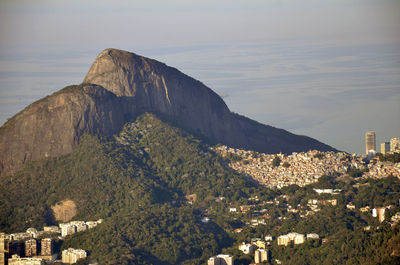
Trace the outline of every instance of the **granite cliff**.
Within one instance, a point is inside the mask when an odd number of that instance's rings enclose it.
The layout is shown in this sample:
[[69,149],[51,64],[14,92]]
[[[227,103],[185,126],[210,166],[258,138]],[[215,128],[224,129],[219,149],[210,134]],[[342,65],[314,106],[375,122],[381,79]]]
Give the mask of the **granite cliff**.
[[204,136],[212,142],[225,144],[232,147],[249,149],[267,153],[303,151],[314,149],[323,151],[334,150],[333,148],[309,137],[296,135],[284,130],[265,125],[231,112],[221,98],[209,88],[200,82],[163,63],[128,52],[114,49],[106,49],[98,55],[81,85],[67,87],[51,95],[32,104],[5,123],[0,129],[0,175],[12,173],[21,168],[27,161],[36,160],[49,156],[56,157],[71,152],[77,144],[81,135],[85,133],[108,136],[119,132],[125,123],[146,112],[150,112],[171,123],[200,136]]

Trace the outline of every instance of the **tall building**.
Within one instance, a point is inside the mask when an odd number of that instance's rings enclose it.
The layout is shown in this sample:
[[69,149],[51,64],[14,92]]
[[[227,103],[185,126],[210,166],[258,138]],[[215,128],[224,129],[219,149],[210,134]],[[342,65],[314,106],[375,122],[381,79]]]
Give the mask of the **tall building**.
[[79,259],[86,258],[87,254],[85,250],[79,249],[68,248],[67,250],[63,250],[62,253],[62,261],[63,263],[72,264],[76,263]]
[[9,244],[9,253],[16,254],[22,257],[23,256],[25,255],[25,242],[15,241],[10,241]]
[[2,233],[0,233],[0,265],[5,265],[6,263],[7,258],[9,251],[9,242],[6,236],[6,234]]
[[384,207],[376,207],[378,208],[373,208],[372,211],[372,216],[374,217],[378,217],[379,221],[379,222],[383,222],[385,220],[385,216],[386,208]]
[[63,237],[67,237],[65,236],[71,235],[77,232],[76,230],[76,226],[74,224],[68,223],[61,223],[63,224],[59,224],[59,225],[61,229],[61,236]]
[[51,238],[45,238],[41,240],[41,256],[51,256],[52,254],[52,242]]
[[30,239],[25,241],[25,256],[28,257],[36,256],[37,254],[37,241],[34,239]]
[[268,261],[268,250],[264,249],[258,249],[255,251],[255,255],[254,257],[255,263],[260,263],[264,261]]
[[385,219],[385,212],[386,208],[382,207],[381,207],[379,208],[378,209],[378,216],[379,222],[383,222]]
[[390,151],[392,152],[396,151],[400,151],[400,138],[391,138],[390,143]]
[[376,137],[375,132],[371,131],[367,131],[365,135],[366,150],[366,154],[369,154],[371,151],[376,152]]
[[6,263],[5,264],[6,260],[6,254],[8,254],[4,252],[0,252],[0,265],[5,265]]
[[381,143],[381,149],[380,147],[381,151],[381,154],[384,154],[390,151],[390,143],[388,142],[383,142],[385,143]]

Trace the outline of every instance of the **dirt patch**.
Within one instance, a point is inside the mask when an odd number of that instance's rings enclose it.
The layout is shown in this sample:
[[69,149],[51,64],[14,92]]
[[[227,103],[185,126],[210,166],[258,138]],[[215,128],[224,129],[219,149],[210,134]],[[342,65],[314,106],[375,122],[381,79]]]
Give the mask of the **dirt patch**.
[[55,205],[51,206],[52,211],[55,218],[55,220],[59,221],[66,222],[70,221],[76,214],[77,212],[77,208],[75,203],[71,200],[63,200],[65,201],[57,202]]

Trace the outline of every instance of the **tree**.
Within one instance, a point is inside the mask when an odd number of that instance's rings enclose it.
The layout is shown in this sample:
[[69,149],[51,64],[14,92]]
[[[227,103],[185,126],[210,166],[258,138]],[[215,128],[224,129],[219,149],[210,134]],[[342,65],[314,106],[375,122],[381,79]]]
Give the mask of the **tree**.
[[279,157],[277,156],[276,155],[272,162],[272,166],[274,167],[278,167],[279,166],[281,161]]

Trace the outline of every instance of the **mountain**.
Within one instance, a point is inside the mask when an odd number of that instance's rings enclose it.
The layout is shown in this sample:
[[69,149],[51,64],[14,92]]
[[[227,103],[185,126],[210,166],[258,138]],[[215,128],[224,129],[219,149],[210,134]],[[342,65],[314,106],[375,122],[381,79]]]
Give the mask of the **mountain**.
[[38,160],[44,157],[55,157],[72,152],[79,142],[80,137],[85,133],[109,136],[119,132],[125,123],[133,120],[142,113],[151,112],[171,124],[176,125],[199,136],[203,136],[213,143],[222,143],[232,147],[248,149],[268,153],[287,153],[305,151],[312,149],[324,151],[334,150],[333,148],[309,137],[296,135],[284,130],[261,124],[245,117],[232,113],[221,98],[217,94],[200,82],[163,63],[128,52],[114,49],[106,49],[98,55],[81,85],[67,87],[51,95],[32,104],[6,122],[0,129],[0,176],[13,173],[22,168],[27,161]]
[[[66,155],[44,158],[39,161],[28,162],[17,174],[5,176],[0,184],[0,231],[9,233],[22,231],[30,227],[40,228],[46,224],[56,224],[50,208],[59,202],[67,200],[75,202],[77,211],[74,220],[96,220],[103,217],[104,222],[95,228],[69,237],[65,240],[63,248],[71,247],[82,248],[89,251],[91,258],[103,264],[200,264],[222,248],[230,245],[233,241],[222,228],[213,221],[206,223],[201,222],[208,204],[217,205],[214,199],[223,196],[228,202],[256,192],[256,187],[252,182],[226,167],[220,157],[210,151],[204,143],[181,129],[170,126],[151,114],[143,114],[134,121],[125,124],[120,133],[111,137],[101,137],[85,134],[72,152]],[[195,194],[196,201],[190,205],[184,197]]]
[[[68,236],[61,242],[54,237],[56,249],[62,250],[70,247],[86,249],[89,255],[88,259],[82,260],[77,264],[145,264],[163,265],[182,264],[206,264],[208,258],[219,253],[230,254],[235,257],[235,264],[246,265],[254,261],[253,256],[244,254],[238,250],[238,245],[251,239],[271,234],[274,238],[293,231],[303,234],[316,233],[327,241],[307,240],[304,244],[285,247],[277,245],[276,239],[272,241],[270,248],[271,257],[287,264],[399,264],[398,252],[400,240],[400,226],[385,222],[381,223],[369,213],[347,209],[346,205],[351,201],[359,209],[367,204],[372,207],[392,205],[387,211],[388,217],[400,211],[400,207],[396,206],[400,198],[400,180],[394,176],[381,179],[358,179],[360,185],[354,185],[356,179],[343,181],[326,176],[320,178],[318,183],[301,188],[294,185],[278,190],[270,190],[262,186],[257,186],[246,177],[238,174],[226,165],[228,161],[214,153],[202,140],[179,128],[171,126],[150,113],[146,113],[125,124],[119,133],[108,137],[84,133],[74,150],[69,154],[27,162],[23,169],[13,175],[6,175],[0,183],[0,231],[8,233],[22,232],[30,227],[41,229],[45,225],[57,225],[52,207],[68,200],[76,206],[76,213],[72,220],[95,220],[102,218],[103,222],[94,228]],[[307,205],[310,199],[326,200],[336,198],[337,205],[320,205],[319,211],[314,212]],[[313,188],[329,187],[343,190],[339,195],[317,194]],[[231,206],[240,209],[240,205],[247,205],[253,209],[246,213],[230,212]],[[289,205],[296,205],[301,212],[313,212],[306,217],[288,210]],[[265,224],[253,225],[253,220],[264,220]],[[240,233],[233,232],[237,228],[244,228]],[[189,204],[188,196],[196,199]],[[203,222],[203,217],[209,217],[209,222]],[[372,226],[371,231],[364,231],[367,226]]]

